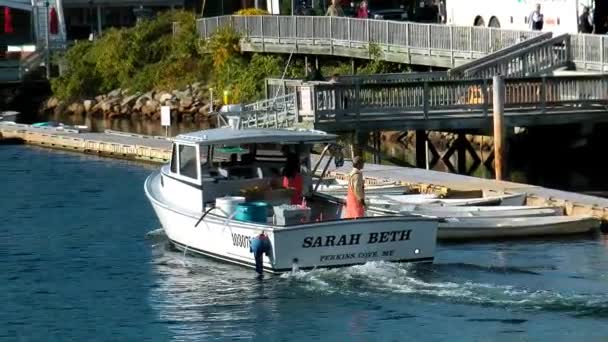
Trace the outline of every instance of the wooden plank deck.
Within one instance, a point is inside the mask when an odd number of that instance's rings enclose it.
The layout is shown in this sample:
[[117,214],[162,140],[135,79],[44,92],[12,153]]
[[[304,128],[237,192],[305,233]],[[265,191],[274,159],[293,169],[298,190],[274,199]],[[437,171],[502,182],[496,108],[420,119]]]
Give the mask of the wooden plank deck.
[[[608,199],[525,184],[487,179],[422,169],[385,165],[366,164],[363,176],[380,180],[397,181],[424,192],[435,192],[444,194],[481,191],[503,193],[527,193],[527,205],[545,205],[564,206],[568,215],[592,215],[608,222]],[[0,123],[0,139],[18,139],[30,144],[47,147],[101,155],[111,157],[158,163],[165,163],[171,158],[171,142],[166,138],[108,131],[101,133],[76,133],[47,128],[37,128],[26,125]],[[332,164],[328,170],[334,177],[342,177],[351,171],[352,164],[346,160],[342,167],[337,168]]]
[[0,137],[7,139],[18,139],[30,144],[47,147],[120,158],[154,162],[168,162],[171,154],[171,142],[164,138],[108,131],[101,133],[81,133],[51,128],[40,128],[19,124],[9,124],[0,122]]

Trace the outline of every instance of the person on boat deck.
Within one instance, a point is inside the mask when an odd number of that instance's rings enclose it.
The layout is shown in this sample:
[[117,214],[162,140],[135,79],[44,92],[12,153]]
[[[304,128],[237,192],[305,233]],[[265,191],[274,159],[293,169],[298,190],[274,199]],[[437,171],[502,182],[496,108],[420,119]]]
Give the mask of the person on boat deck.
[[348,177],[348,186],[346,202],[346,211],[345,218],[359,218],[365,216],[365,205],[364,182],[362,171],[364,164],[363,159],[359,156],[354,156],[352,164],[353,168]]
[[289,154],[287,157],[287,162],[285,167],[283,171],[283,180],[282,184],[284,188],[293,190],[294,192],[291,199],[291,205],[298,205],[302,204],[303,181],[303,177],[300,173],[300,165],[298,156],[295,154]]

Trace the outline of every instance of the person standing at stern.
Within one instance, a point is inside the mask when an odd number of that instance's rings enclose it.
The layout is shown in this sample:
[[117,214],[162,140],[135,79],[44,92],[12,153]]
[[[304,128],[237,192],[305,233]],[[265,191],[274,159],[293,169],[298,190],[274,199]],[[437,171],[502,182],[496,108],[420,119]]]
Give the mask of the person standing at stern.
[[364,217],[365,211],[364,178],[363,180],[362,170],[364,166],[364,162],[361,156],[355,156],[353,159],[353,168],[348,177],[348,186],[346,202],[346,213],[345,218],[357,218]]

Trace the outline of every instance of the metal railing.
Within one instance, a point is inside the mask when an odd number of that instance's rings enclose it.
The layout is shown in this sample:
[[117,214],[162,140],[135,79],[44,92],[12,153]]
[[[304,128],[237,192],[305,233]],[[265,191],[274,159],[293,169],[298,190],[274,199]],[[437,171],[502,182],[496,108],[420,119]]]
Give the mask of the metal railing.
[[536,42],[521,49],[513,51],[507,54],[483,61],[482,63],[475,62],[470,64],[476,64],[469,67],[456,70],[450,70],[449,74],[453,76],[459,75],[464,78],[490,78],[495,75],[499,74],[508,77],[513,77],[536,76],[556,69],[568,65],[570,61],[570,37],[567,33],[557,37],[542,41]]
[[[342,120],[354,120],[386,118],[394,120],[395,116],[425,119],[432,118],[436,114],[458,116],[479,114],[490,115],[492,108],[492,79],[466,80],[428,81],[413,83],[358,84],[354,85],[336,84],[329,85],[323,84],[312,86],[315,122],[338,122]],[[605,111],[608,104],[608,75],[588,76],[542,77],[512,78],[505,81],[507,90],[505,105],[506,110],[515,110],[533,113],[542,113],[548,110],[597,106]]]
[[[294,93],[257,102],[243,106],[242,111],[238,113],[232,113],[229,115],[239,115],[239,128],[286,128],[295,126],[301,118],[298,117],[297,95]],[[228,120],[223,121],[228,123]]]
[[[399,73],[374,74],[370,75],[342,75],[337,77],[337,82],[343,84],[354,84],[358,83],[363,84],[386,83],[418,82],[428,80],[441,80],[448,79],[448,73],[443,71],[438,72]],[[295,93],[299,87],[305,84],[324,84],[329,82],[322,82],[316,81],[306,82],[300,79],[290,79],[266,78],[266,98],[271,98],[288,94]]]
[[[388,54],[395,53],[395,58],[403,58],[402,54],[432,56],[438,56],[450,60],[449,65],[455,66],[454,59],[474,59],[516,44],[522,40],[538,36],[539,32],[507,30],[493,28],[444,25],[337,17],[289,16],[223,16],[197,19],[197,29],[201,38],[209,38],[220,26],[229,26],[241,33],[245,42],[259,45],[264,52],[270,45],[290,46],[294,48],[286,52],[306,46],[315,46],[325,50],[331,54],[347,49],[346,54],[351,51],[354,57],[370,57],[370,46],[374,45],[378,47],[387,59]],[[352,50],[362,50],[357,53]]]
[[608,70],[608,36],[604,35],[580,34],[575,35],[571,35],[572,56],[572,60],[576,65],[579,68],[596,71],[604,71]]
[[505,56],[515,52],[519,51],[539,42],[542,42],[552,38],[552,33],[547,32],[520,42],[511,46],[506,47],[489,55],[484,56],[472,61],[466,63],[460,66],[455,67],[449,70],[448,75],[457,77],[462,76],[466,70],[467,70]]
[[[289,52],[306,47],[315,46],[326,49],[322,53],[352,52],[353,57],[369,57],[369,44],[374,44],[380,48],[384,59],[407,63],[411,62],[402,54],[442,57],[449,60],[449,66],[456,67],[455,60],[476,59],[543,34],[533,31],[521,31],[492,28],[445,25],[336,17],[284,16],[222,16],[197,19],[197,29],[201,38],[208,38],[221,26],[231,26],[243,35],[244,41],[257,44],[264,52],[268,46],[283,46],[282,52]],[[608,36],[585,34],[571,34],[572,61],[581,69],[600,71],[608,70]],[[431,63],[430,59],[417,62]]]

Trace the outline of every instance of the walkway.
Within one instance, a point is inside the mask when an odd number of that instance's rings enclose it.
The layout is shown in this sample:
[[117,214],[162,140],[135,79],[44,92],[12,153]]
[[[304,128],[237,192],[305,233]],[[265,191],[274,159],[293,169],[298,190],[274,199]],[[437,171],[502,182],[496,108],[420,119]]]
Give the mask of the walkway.
[[[245,127],[281,127],[304,126],[334,132],[358,130],[365,131],[390,130],[468,130],[489,129],[492,124],[492,81],[488,79],[471,80],[436,80],[359,83],[342,83],[289,81],[286,94],[246,106],[241,114],[241,124]],[[598,122],[608,122],[608,75],[588,75],[582,76],[506,78],[505,122],[509,126],[527,126]],[[269,92],[276,93],[281,89],[274,86],[288,83],[281,80],[267,80]]]
[[[378,20],[335,17],[283,16],[222,16],[197,20],[197,28],[201,38],[208,38],[221,26],[226,25],[234,28],[243,35],[241,50],[250,52],[293,53],[317,55],[328,55],[368,59],[374,57],[373,51],[377,46],[380,59],[393,62],[451,68],[456,67],[540,34],[530,31],[519,31],[480,27],[468,27]],[[608,70],[608,37],[597,35],[568,35],[571,43],[570,61],[580,69],[601,71]]]

